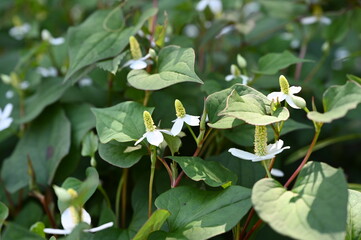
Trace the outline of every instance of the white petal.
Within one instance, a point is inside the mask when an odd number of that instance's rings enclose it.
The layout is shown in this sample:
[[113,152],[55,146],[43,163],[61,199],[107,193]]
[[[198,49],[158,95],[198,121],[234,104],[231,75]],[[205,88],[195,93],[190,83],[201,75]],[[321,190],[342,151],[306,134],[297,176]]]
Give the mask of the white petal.
[[[75,213],[76,215],[75,208],[73,207],[69,207],[62,213],[61,217],[61,221],[62,225],[65,230],[71,230],[79,223],[75,220],[77,219]],[[91,223],[91,219],[89,213],[84,209],[82,209],[82,222],[85,222],[90,225]]]
[[275,154],[266,154],[268,155],[260,156],[255,157],[257,158],[252,159],[252,162],[257,162],[265,160],[271,159],[275,157]]
[[45,29],[43,30],[42,30],[41,34],[42,40],[46,41],[50,41],[48,40],[52,39],[52,36],[50,32],[46,29]]
[[291,86],[289,89],[290,93],[292,94],[296,94],[300,92],[302,88],[303,87],[297,86]]
[[12,90],[8,90],[5,95],[7,99],[11,99],[14,95],[14,92]]
[[86,232],[90,232],[92,233],[100,231],[105,229],[108,228],[112,227],[114,224],[113,222],[109,222],[107,223],[97,227],[85,230],[83,231]]
[[169,135],[172,135],[171,131],[162,129],[158,129],[158,131],[165,133]]
[[8,118],[10,116],[13,109],[13,105],[10,103],[6,104],[6,105],[1,115],[1,118]]
[[307,16],[309,17],[305,17],[301,19],[301,24],[305,25],[309,25],[314,23],[317,22],[318,18],[317,20],[317,17],[313,16]]
[[247,85],[247,84],[250,79],[248,76],[242,75],[241,74],[242,83],[243,85]]
[[290,107],[294,108],[295,109],[300,109],[294,102],[291,96],[287,95],[286,97],[286,101]]
[[271,174],[272,175],[278,177],[283,177],[284,175],[283,171],[282,171],[278,169],[272,168],[270,172]]
[[225,78],[226,81],[230,81],[234,79],[235,78],[234,75],[227,75]]
[[258,158],[258,156],[254,154],[238,149],[234,148],[231,148],[227,151],[230,152],[233,156],[243,159],[248,160],[252,160]]
[[187,114],[186,114],[184,118],[183,116],[183,121],[187,123],[188,125],[193,126],[199,126],[200,120],[199,121],[199,116],[195,116]]
[[174,123],[171,130],[172,135],[175,136],[179,134],[180,133],[183,126],[184,121],[182,120],[184,119],[178,118],[175,121],[174,119]]
[[210,8],[214,15],[215,14],[220,13],[222,10],[222,2],[219,0],[210,0],[209,5]]
[[130,64],[130,68],[133,69],[134,69],[138,70],[143,69],[147,67],[147,63],[144,61],[140,59],[139,60],[135,60]]
[[319,21],[324,24],[327,25],[331,24],[331,19],[327,17],[324,17],[324,16],[320,18]]
[[196,9],[198,11],[203,11],[206,7],[208,5],[208,1],[206,0],[202,0],[197,4]]
[[285,149],[289,149],[290,148],[289,146],[283,147],[284,142],[281,139],[279,140],[275,143],[274,144],[270,144],[267,146],[267,150],[268,154],[275,155],[281,152]]
[[147,136],[147,132],[145,133],[144,133],[142,137],[138,140],[135,142],[134,146],[138,144],[142,141],[143,141],[146,136]]
[[270,100],[277,101],[277,98],[279,102],[283,101],[286,97],[287,95],[282,92],[273,92],[269,94],[268,93],[267,98]]
[[152,145],[157,146],[158,146],[163,142],[164,138],[162,134],[159,130],[153,130],[155,131],[147,132],[147,133],[146,137],[148,142]]
[[66,235],[71,233],[71,230],[57,229],[49,228],[45,228],[44,231],[44,233],[50,234],[61,235]]
[[3,119],[0,119],[0,131],[1,131],[8,128],[11,124],[13,120],[13,118],[7,118]]
[[53,38],[48,41],[53,45],[60,45],[64,43],[65,41],[66,40],[62,37],[58,37],[60,38]]

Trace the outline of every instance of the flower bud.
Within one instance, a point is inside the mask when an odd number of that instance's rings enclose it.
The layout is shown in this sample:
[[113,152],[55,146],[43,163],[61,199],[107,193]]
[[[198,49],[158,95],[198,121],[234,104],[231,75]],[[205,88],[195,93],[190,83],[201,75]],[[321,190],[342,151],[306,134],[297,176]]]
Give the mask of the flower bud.
[[62,202],[66,202],[70,201],[73,197],[72,198],[73,194],[72,196],[73,193],[71,193],[65,189],[57,186],[55,185],[53,186],[56,196],[57,194],[58,199]]
[[244,68],[247,66],[247,62],[240,53],[239,55],[238,53],[237,58],[237,62],[239,66],[239,67]]
[[175,101],[175,108],[177,117],[181,118],[185,116],[186,114],[185,108],[184,108],[182,103],[177,98]]
[[279,77],[279,81],[281,92],[283,92],[285,94],[289,94],[289,84],[286,78],[282,75]]
[[132,55],[132,58],[136,60],[141,58],[142,56],[141,50],[139,44],[137,40],[134,36],[131,36],[129,39],[131,55]]
[[302,109],[306,107],[306,101],[301,97],[292,95],[291,97],[293,102],[294,102],[296,106]]
[[149,54],[151,58],[155,59],[157,56],[157,54],[155,50],[151,48],[150,47],[148,54]]
[[146,126],[146,131],[149,132],[154,131],[155,129],[154,121],[153,120],[150,113],[148,111],[144,111],[143,116],[144,122],[145,128]]
[[330,50],[330,46],[329,42],[324,42],[322,46],[322,51],[324,52],[328,52]]

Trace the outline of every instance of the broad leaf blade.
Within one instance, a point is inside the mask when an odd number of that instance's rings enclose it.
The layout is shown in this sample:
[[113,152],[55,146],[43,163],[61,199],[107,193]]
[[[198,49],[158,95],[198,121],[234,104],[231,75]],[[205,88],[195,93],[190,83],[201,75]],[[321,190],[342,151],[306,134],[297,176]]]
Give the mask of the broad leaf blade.
[[167,209],[171,214],[167,221],[170,231],[162,236],[172,237],[178,239],[201,240],[210,238],[228,231],[234,227],[241,218],[247,213],[251,206],[250,198],[251,190],[240,186],[231,186],[223,191],[205,191],[189,187],[178,187],[170,190],[162,194],[156,199],[155,204],[158,208]]
[[170,212],[166,210],[163,209],[159,209],[155,211],[148,220],[142,227],[134,237],[133,240],[139,240],[148,239],[148,237],[151,233],[160,229],[166,220],[170,215]]
[[232,172],[219,163],[215,161],[205,161],[198,157],[167,157],[177,162],[181,167],[187,176],[191,178],[192,180],[197,181],[203,180],[207,185],[214,187],[218,187],[230,182],[234,185],[237,181],[237,176]]
[[302,169],[292,190],[288,192],[277,180],[266,178],[261,180],[256,183],[252,191],[252,199],[253,205],[262,220],[269,224],[273,229],[281,234],[298,239],[343,239],[345,236],[347,213],[347,200],[348,196],[347,189],[347,185],[342,170],[333,168],[324,163],[314,162],[309,162]]
[[126,142],[133,141],[140,138],[145,132],[145,129],[143,121],[143,112],[146,111],[152,113],[153,109],[154,108],[146,107],[138,103],[128,101],[130,102],[123,102],[117,105],[107,108],[93,108],[92,110],[95,115],[96,119],[96,127],[101,143],[106,143],[112,140],[115,140],[119,142]]
[[181,48],[177,46],[169,46],[164,48],[159,52],[158,61],[159,66],[158,69],[158,73],[152,74],[147,73],[145,70],[132,70],[128,75],[128,80],[129,84],[138,89],[147,90],[158,90],[179,83],[183,82],[187,82],[204,83],[199,78],[194,71],[195,54],[193,49],[187,48]]
[[346,238],[344,239],[351,240],[357,240],[361,239],[361,193],[357,191],[353,190],[349,190],[348,210],[347,225],[347,231]]
[[320,113],[315,111],[309,112],[307,115],[308,118],[314,121],[328,123],[332,122],[334,120],[341,118],[345,116],[349,110],[356,108],[359,103],[361,103],[361,85],[353,81],[348,81],[345,85],[339,86],[333,86],[327,89],[323,95],[323,99],[324,113]]

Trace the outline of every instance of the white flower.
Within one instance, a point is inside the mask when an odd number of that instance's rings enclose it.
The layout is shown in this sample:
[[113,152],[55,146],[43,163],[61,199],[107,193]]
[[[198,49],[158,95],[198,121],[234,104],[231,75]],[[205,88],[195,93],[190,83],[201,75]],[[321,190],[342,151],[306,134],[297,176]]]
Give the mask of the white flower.
[[183,126],[184,122],[189,125],[192,126],[199,126],[200,120],[199,121],[199,116],[195,116],[187,114],[186,114],[182,117],[177,117],[177,119],[173,120],[174,124],[172,127],[171,132],[174,137],[180,133]]
[[249,83],[250,78],[248,76],[242,75],[240,70],[239,69],[236,65],[232,64],[231,67],[231,74],[226,76],[225,79],[226,81],[230,81],[234,79],[241,78],[242,80],[242,84],[247,85],[248,81]]
[[[46,228],[44,230],[45,233],[50,234],[63,235],[70,234],[75,227],[76,227],[79,222],[78,220],[77,222],[77,215],[76,211],[74,207],[69,207],[62,213],[61,218],[61,222],[64,229],[60,229]],[[97,227],[84,230],[84,232],[91,232],[91,233],[99,231],[113,226],[113,222],[109,222],[98,227]],[[91,223],[91,218],[88,212],[84,209],[82,209],[81,223],[82,222],[84,222],[90,225]]]
[[234,25],[231,25],[227,26],[221,29],[221,31],[216,35],[216,39],[220,38],[220,37],[229,33],[233,31],[234,29],[235,31],[235,29]]
[[146,60],[152,55],[148,54],[147,55],[141,58],[137,59],[132,59],[127,62],[123,65],[123,67],[127,67],[128,65],[131,69],[135,69],[137,70],[146,68],[148,64]]
[[20,83],[20,88],[23,90],[27,89],[27,87],[28,89],[30,85],[28,81],[24,81]]
[[306,103],[304,99],[300,97],[293,95],[300,92],[302,88],[299,86],[292,86],[290,87],[286,78],[282,75],[281,75],[279,79],[280,86],[281,90],[280,92],[273,92],[267,95],[267,98],[272,101],[277,102],[277,101],[281,102],[284,100],[293,108],[298,109],[302,108],[306,106]]
[[8,90],[5,94],[6,98],[9,99],[13,98],[14,96],[14,91],[10,90]]
[[232,148],[228,150],[233,156],[243,159],[248,160],[252,160],[250,161],[254,162],[271,159],[275,157],[276,155],[280,153],[285,149],[289,149],[291,147],[287,146],[283,147],[284,142],[282,140],[278,140],[276,143],[267,145],[267,149],[266,150],[267,154],[262,156],[258,156],[258,155],[241,150],[240,149]]
[[56,38],[54,38],[48,30],[44,29],[43,31],[42,29],[41,36],[43,41],[47,41],[52,45],[60,45],[64,43],[65,41],[66,40],[62,37]]
[[17,40],[22,40],[25,36],[30,30],[31,28],[30,24],[26,23],[23,24],[18,26],[12,27],[9,31],[9,35]]
[[280,170],[275,168],[272,168],[270,172],[271,174],[272,175],[278,177],[283,177],[284,175],[283,171]]
[[1,131],[9,127],[11,124],[13,120],[14,119],[10,117],[13,107],[14,106],[10,103],[8,103],[4,108],[2,111],[0,108],[0,131]]
[[163,132],[169,135],[172,135],[172,133],[167,130],[157,129],[152,130],[154,131],[148,131],[145,133],[143,135],[138,141],[136,141],[134,145],[136,145],[138,144],[146,138],[147,140],[151,145],[158,146],[164,141],[164,138],[161,132]]
[[58,73],[56,68],[54,67],[48,67],[50,68],[43,67],[39,67],[38,66],[37,71],[42,77],[56,77]]
[[331,24],[331,19],[327,17],[323,16],[307,16],[309,17],[305,17],[300,20],[302,25],[308,25],[313,24],[317,22],[319,22],[325,25],[327,25]]
[[222,4],[221,0],[202,0],[197,4],[196,9],[198,11],[203,11],[208,5],[213,14],[217,14],[221,12],[222,10]]
[[188,26],[187,24],[183,30],[184,34],[189,37],[191,38],[195,38],[198,37],[199,33],[199,29],[198,28],[195,24],[188,24]]
[[84,78],[83,78],[80,80],[79,80],[78,84],[79,82],[79,86],[84,87],[93,85],[92,84],[92,79],[88,77]]

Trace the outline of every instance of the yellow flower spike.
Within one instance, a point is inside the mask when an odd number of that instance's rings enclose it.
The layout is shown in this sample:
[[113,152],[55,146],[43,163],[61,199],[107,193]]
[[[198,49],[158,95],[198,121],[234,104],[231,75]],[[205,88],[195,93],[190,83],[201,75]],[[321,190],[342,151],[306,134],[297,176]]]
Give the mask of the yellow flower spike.
[[155,127],[154,122],[152,118],[150,113],[148,111],[144,111],[143,115],[144,123],[147,132],[151,132],[155,130]]
[[286,78],[282,75],[279,77],[279,81],[281,92],[285,94],[289,94],[289,89],[290,87],[288,82]]
[[132,55],[132,58],[136,60],[142,58],[142,54],[139,44],[137,40],[134,36],[131,36],[129,39],[131,55]]
[[175,101],[175,105],[176,115],[177,117],[182,118],[186,115],[186,112],[184,107],[182,103],[177,98]]
[[266,126],[255,126],[255,130],[254,145],[254,150],[255,154],[259,156],[263,156],[267,155],[267,130]]

